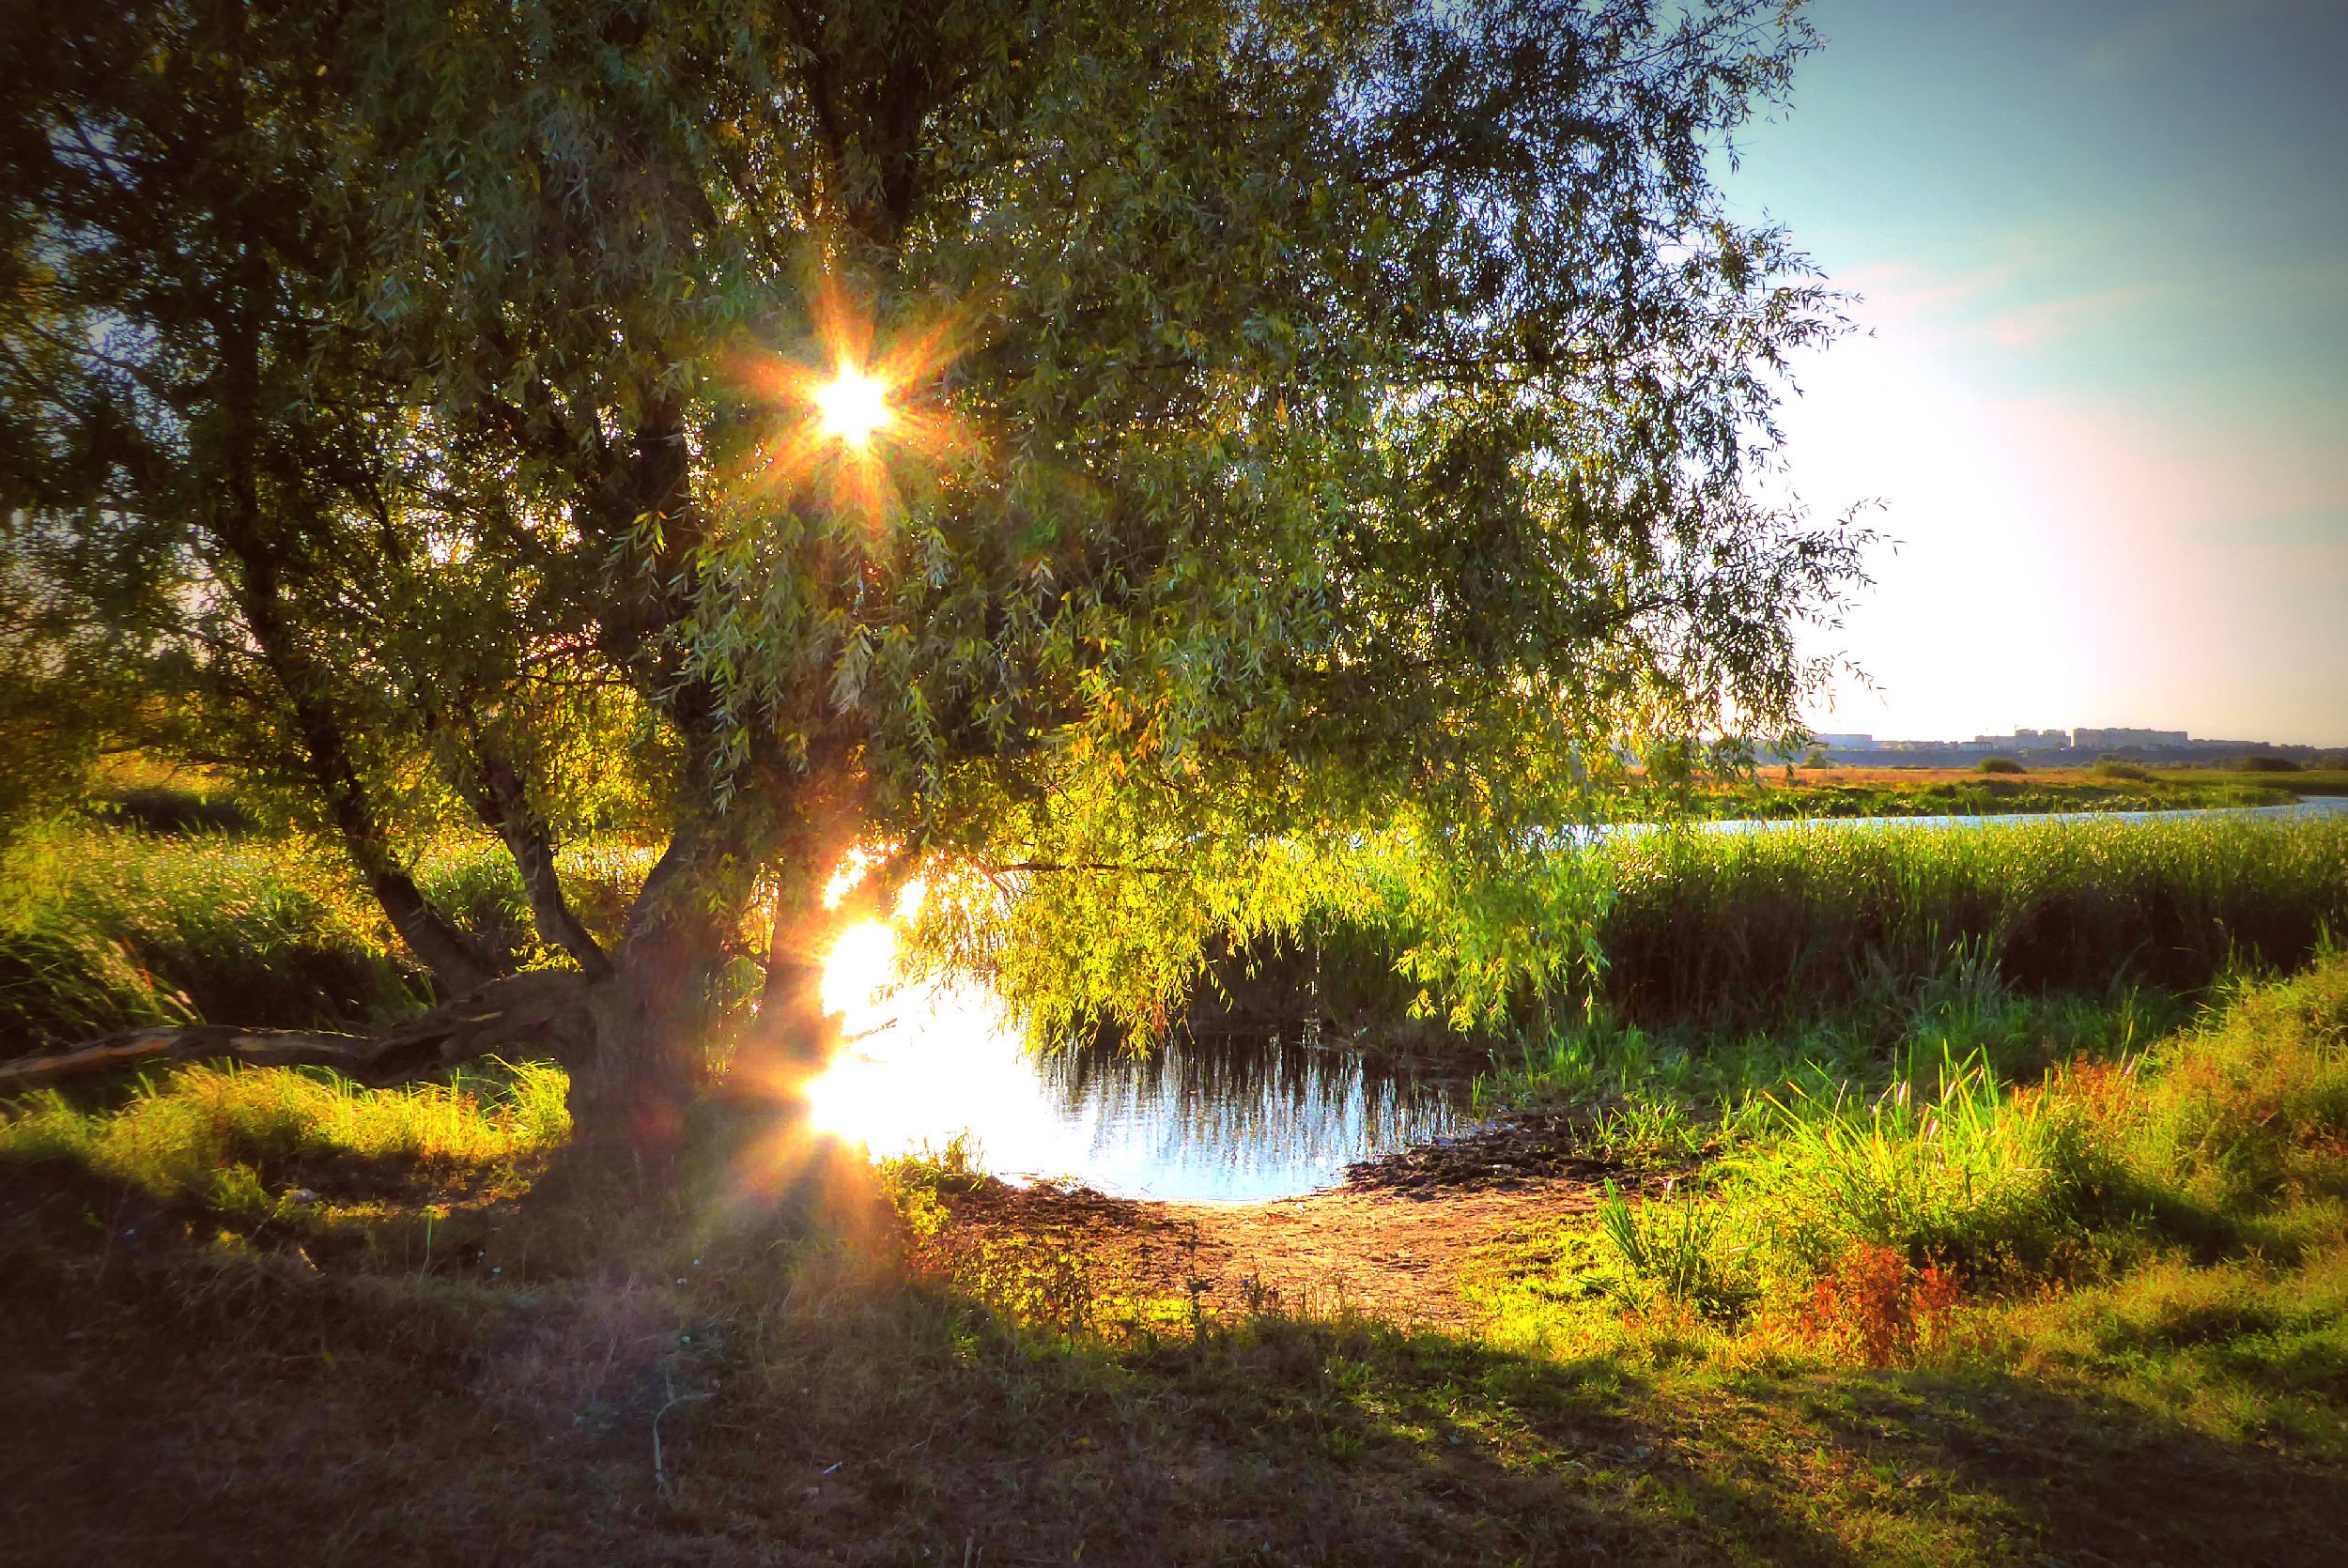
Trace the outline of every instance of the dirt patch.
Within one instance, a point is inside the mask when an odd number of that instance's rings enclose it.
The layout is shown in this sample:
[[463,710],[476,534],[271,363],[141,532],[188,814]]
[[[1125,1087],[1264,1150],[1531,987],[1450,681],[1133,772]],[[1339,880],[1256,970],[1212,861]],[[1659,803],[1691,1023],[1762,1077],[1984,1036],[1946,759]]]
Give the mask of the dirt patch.
[[1405,1193],[1431,1199],[1474,1192],[1518,1191],[1569,1181],[1591,1183],[1624,1175],[1616,1164],[1576,1151],[1588,1149],[1593,1114],[1586,1109],[1515,1111],[1460,1136],[1425,1143],[1349,1168],[1342,1191]]
[[1473,1255],[1527,1230],[1593,1207],[1607,1166],[1570,1155],[1566,1127],[1544,1118],[1525,1118],[1355,1167],[1345,1185],[1322,1192],[1262,1203],[1227,1205],[1121,1199],[1079,1187],[1012,1187],[990,1179],[944,1196],[957,1225],[996,1245],[1024,1241],[1038,1251],[1079,1259],[1100,1289],[1152,1297],[1195,1298],[1205,1314],[1353,1310],[1393,1320],[1458,1329],[1472,1327],[1478,1314],[1460,1292],[1459,1279]]

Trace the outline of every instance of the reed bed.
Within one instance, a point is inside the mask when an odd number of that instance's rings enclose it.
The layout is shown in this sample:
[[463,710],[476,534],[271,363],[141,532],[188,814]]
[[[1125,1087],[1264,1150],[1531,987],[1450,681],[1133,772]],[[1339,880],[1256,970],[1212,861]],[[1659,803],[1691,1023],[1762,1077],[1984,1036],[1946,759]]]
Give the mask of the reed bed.
[[1457,887],[1394,855],[1375,865],[1363,894],[1311,916],[1334,951],[1398,955],[1402,973],[1456,1022],[1545,1034],[1563,1017],[1597,1009],[1629,1022],[1773,1024],[1844,1009],[1904,977],[1936,976],[1961,962],[1986,962],[2003,986],[2034,995],[2149,987],[2191,993],[2231,973],[2299,968],[2331,932],[2348,932],[2348,820],[2210,819],[2133,822],[2039,818],[1963,829],[1891,824],[1800,823],[1755,833],[1689,829],[1630,832],[1549,857],[1495,887]]

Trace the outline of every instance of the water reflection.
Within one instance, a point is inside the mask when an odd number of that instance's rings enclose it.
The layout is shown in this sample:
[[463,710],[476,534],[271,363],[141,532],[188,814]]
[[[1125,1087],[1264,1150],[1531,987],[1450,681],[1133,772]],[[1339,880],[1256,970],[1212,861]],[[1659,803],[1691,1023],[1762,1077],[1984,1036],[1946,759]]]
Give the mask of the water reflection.
[[853,1038],[811,1089],[817,1124],[882,1156],[941,1148],[957,1134],[971,1136],[987,1169],[1008,1178],[1072,1176],[1108,1193],[1192,1201],[1258,1201],[1307,1191],[1336,1183],[1348,1164],[1454,1130],[1465,1121],[1464,1085],[1421,1080],[1368,1056],[1277,1037],[1225,1037],[1171,1044],[1144,1058],[1098,1047],[1031,1056],[991,996],[973,987],[948,987],[849,1009]]

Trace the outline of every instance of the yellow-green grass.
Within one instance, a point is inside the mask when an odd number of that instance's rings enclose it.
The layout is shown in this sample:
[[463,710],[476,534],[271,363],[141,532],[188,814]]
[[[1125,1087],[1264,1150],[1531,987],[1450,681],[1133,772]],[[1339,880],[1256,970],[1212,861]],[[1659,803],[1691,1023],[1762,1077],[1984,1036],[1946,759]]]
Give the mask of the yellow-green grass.
[[56,1166],[163,1204],[198,1206],[227,1218],[250,1218],[277,1212],[291,1191],[367,1166],[423,1187],[455,1175],[515,1170],[551,1150],[568,1135],[567,1075],[550,1064],[491,1065],[443,1083],[368,1089],[322,1068],[181,1067],[141,1080],[129,1093],[75,1099],[52,1089],[0,1106],[0,1167]]
[[[428,983],[393,939],[379,908],[332,852],[296,837],[216,833],[162,835],[120,828],[66,824],[27,835],[0,854],[0,1055],[16,1054],[140,1024],[207,1022],[244,1026],[364,1029],[421,1007],[429,998]],[[537,942],[511,860],[494,844],[454,844],[427,852],[415,870],[427,894],[504,961],[524,965],[564,961]],[[612,928],[650,857],[637,845],[597,843],[566,851],[563,864],[575,901],[591,923]]]

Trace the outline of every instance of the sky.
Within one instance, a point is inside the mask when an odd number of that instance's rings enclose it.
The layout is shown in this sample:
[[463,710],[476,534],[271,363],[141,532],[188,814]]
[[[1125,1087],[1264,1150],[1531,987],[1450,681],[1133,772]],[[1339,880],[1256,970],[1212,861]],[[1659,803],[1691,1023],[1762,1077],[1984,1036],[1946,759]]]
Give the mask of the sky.
[[1784,223],[1835,285],[1853,293],[1854,334],[1797,365],[1801,393],[1784,412],[1791,482],[1815,513],[1874,500],[1873,525],[1899,542],[1870,556],[1876,585],[1815,650],[1846,653],[1864,670],[1810,714],[1814,729],[1921,739],[2089,725],[2189,729],[2196,736],[2348,746],[2348,0],[1815,0],[1810,13],[1827,44],[1800,67],[1790,109],[1749,129],[1726,188],[1743,214]]

